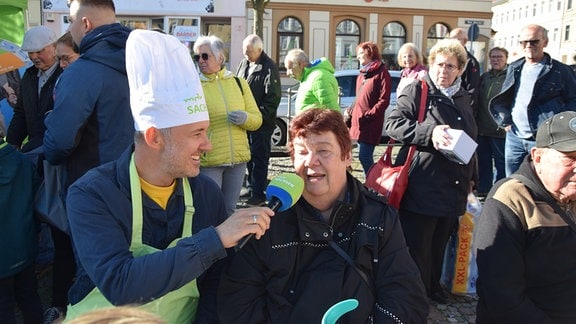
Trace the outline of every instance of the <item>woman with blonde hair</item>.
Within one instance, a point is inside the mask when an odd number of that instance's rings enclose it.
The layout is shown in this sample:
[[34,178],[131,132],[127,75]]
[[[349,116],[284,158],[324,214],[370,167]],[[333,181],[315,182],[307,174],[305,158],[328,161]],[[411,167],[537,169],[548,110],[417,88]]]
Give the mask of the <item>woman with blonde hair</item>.
[[[470,105],[470,96],[461,86],[461,75],[466,63],[467,57],[466,51],[457,40],[443,39],[431,48],[429,58],[429,74],[423,77],[429,91],[424,92],[421,82],[409,83],[398,96],[396,109],[392,111],[386,120],[385,128],[389,136],[403,144],[396,160],[397,165],[404,164],[410,145],[416,145],[416,150],[411,165],[407,189],[402,199],[399,209],[400,219],[410,253],[420,270],[421,276],[428,295],[431,299],[439,303],[446,303],[449,299],[439,283],[445,247],[452,229],[457,225],[459,216],[466,212],[467,198],[475,172],[474,159],[466,164],[456,162],[446,157],[439,151],[439,147],[449,145],[453,139],[447,131],[451,129],[462,130],[475,140],[477,134],[476,124]],[[418,122],[419,101],[422,94],[426,96],[425,116],[423,122]]]
[[427,73],[427,69],[425,65],[424,67],[423,57],[419,49],[412,43],[404,43],[400,48],[398,52],[397,60],[399,65],[403,68],[401,71],[401,79],[397,89],[397,93],[401,92],[402,88],[408,83],[415,79],[422,80]]

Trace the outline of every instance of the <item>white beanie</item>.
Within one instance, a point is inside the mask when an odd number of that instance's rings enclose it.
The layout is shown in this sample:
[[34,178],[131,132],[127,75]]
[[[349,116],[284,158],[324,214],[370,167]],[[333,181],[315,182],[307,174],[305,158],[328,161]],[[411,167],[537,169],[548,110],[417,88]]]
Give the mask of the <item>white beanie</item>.
[[151,127],[161,129],[209,120],[209,116],[199,76],[187,47],[173,36],[149,30],[134,30],[129,35],[126,45],[126,67],[130,90],[130,102],[136,131],[144,131]]

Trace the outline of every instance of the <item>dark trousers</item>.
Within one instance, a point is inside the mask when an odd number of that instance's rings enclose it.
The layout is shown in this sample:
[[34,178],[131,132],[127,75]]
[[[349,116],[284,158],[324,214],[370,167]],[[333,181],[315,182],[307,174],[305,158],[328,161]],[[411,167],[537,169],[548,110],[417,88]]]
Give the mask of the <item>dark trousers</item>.
[[0,322],[5,323],[16,323],[15,312],[16,305],[18,306],[22,314],[25,324],[35,324],[42,323],[42,319],[43,313],[41,300],[38,294],[38,287],[34,265],[29,266],[13,276],[0,279]]
[[438,217],[418,214],[405,211],[400,211],[400,218],[404,234],[412,257],[420,270],[422,280],[425,286],[427,294],[430,295],[442,290],[440,283],[445,247],[452,231],[456,229],[458,222],[458,218]]
[[478,136],[477,141],[478,145],[477,149],[479,180],[479,182],[476,189],[479,194],[487,194],[495,182],[505,177],[506,176],[505,169],[505,138],[500,138],[485,136]]
[[76,273],[76,264],[72,246],[70,236],[53,226],[50,227],[54,245],[53,273],[52,288],[52,306],[58,307],[66,309],[68,302],[68,291],[72,284]]
[[251,155],[251,160],[247,163],[248,177],[248,181],[252,197],[265,198],[265,192],[268,182],[267,182],[269,162],[271,147],[271,137],[274,130],[259,130],[252,132],[248,132],[248,137]]

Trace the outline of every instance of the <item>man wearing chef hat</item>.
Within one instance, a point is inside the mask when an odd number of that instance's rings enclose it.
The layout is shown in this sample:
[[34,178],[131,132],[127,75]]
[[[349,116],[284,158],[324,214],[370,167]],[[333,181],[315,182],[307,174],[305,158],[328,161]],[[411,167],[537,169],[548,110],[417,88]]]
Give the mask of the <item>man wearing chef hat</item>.
[[202,88],[188,49],[172,36],[152,31],[136,30],[131,32],[126,45],[126,63],[129,82],[131,107],[135,125],[134,145],[127,149],[118,160],[91,170],[70,187],[67,198],[67,205],[72,237],[82,269],[69,295],[71,304],[68,308],[67,320],[90,310],[113,305],[137,304],[171,323],[188,323],[196,318],[197,323],[216,321],[215,296],[220,267],[227,254],[226,249],[235,246],[241,238],[252,233],[259,239],[268,227],[273,211],[266,207],[241,209],[227,219],[221,192],[213,181],[199,173],[201,155],[212,148],[207,136],[209,119]]

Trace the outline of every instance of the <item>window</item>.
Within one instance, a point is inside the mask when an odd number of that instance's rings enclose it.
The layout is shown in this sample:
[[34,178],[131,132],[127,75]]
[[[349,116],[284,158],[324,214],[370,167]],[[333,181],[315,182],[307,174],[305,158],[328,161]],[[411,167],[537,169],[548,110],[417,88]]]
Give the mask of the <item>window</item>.
[[449,31],[449,30],[448,26],[442,23],[436,23],[428,30],[426,44],[426,53],[422,53],[424,57],[427,57],[430,49],[440,40],[446,37]]
[[148,18],[130,17],[118,17],[117,20],[119,23],[133,30],[136,29],[148,29]]
[[568,11],[570,9],[572,9],[572,0],[567,0],[567,7]]
[[397,54],[400,48],[406,41],[406,30],[404,26],[398,22],[390,22],[384,26],[383,31],[383,35],[381,47],[382,49],[382,57],[388,68],[392,70],[399,70],[401,69],[397,61]]
[[570,25],[566,25],[565,28],[564,42],[565,41],[569,41],[570,39]]
[[552,37],[552,41],[555,42],[558,40],[558,36],[559,30],[558,28],[554,28],[553,34]]
[[532,16],[536,16],[537,5],[535,2],[533,5]]
[[280,70],[285,71],[286,69],[284,65],[284,59],[288,51],[295,48],[302,48],[303,42],[303,29],[302,24],[297,18],[293,17],[287,17],[280,22],[277,29],[278,35],[278,39],[277,64]]
[[[189,18],[175,17],[168,17],[167,20],[168,30],[166,30],[167,33],[176,37],[192,51],[194,43],[201,34],[200,25],[200,18],[198,17],[194,18],[190,17]],[[225,32],[223,35],[227,35]],[[218,36],[222,35],[221,33]],[[160,29],[164,30],[163,28]]]
[[340,22],[336,28],[336,40],[335,44],[336,48],[335,55],[335,70],[356,69],[359,67],[359,63],[356,57],[356,48],[360,41],[360,27],[355,21],[347,19]]

